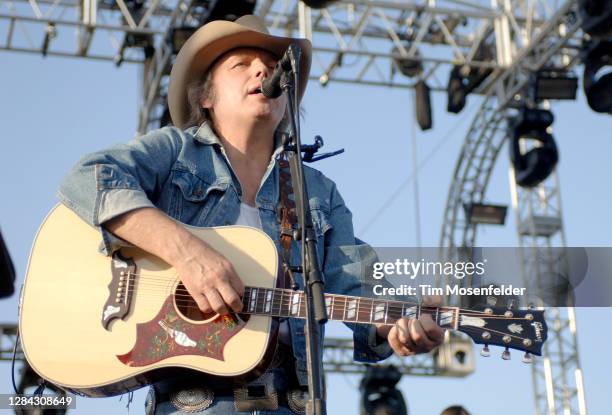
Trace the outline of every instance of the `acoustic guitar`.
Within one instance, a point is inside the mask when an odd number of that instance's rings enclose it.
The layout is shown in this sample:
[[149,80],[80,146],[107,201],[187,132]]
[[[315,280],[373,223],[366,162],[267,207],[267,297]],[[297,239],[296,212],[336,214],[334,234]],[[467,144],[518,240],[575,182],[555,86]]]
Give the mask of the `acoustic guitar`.
[[[305,301],[303,292],[277,288],[278,255],[273,241],[261,230],[243,226],[229,226],[210,228],[185,227],[229,259],[245,285],[242,314],[203,315],[181,282],[175,270],[162,260],[137,248],[122,248],[109,257],[99,254],[100,234],[61,203],[53,209],[42,224],[34,241],[20,301],[19,326],[25,358],[39,375],[65,390],[85,396],[110,396],[133,390],[188,368],[207,378],[253,376],[263,372],[273,355],[279,317],[305,318]],[[542,310],[511,310],[492,308],[473,310],[450,307],[429,307],[413,303],[342,295],[325,294],[327,313],[331,320],[369,324],[392,324],[402,316],[417,318],[423,313],[429,313],[440,326],[466,333],[477,343],[502,346],[539,355],[548,332]]]

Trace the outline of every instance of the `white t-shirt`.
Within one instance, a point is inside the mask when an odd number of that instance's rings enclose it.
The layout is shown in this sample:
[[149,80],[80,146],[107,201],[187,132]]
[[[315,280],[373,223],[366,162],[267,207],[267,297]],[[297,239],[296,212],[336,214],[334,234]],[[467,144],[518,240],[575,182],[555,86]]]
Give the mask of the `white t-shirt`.
[[[258,208],[249,205],[241,202],[240,207],[240,213],[235,225],[241,225],[253,227],[263,230],[259,213]],[[288,324],[287,319],[281,322],[279,329],[279,340],[284,344],[289,345],[291,344],[290,337],[290,333]]]

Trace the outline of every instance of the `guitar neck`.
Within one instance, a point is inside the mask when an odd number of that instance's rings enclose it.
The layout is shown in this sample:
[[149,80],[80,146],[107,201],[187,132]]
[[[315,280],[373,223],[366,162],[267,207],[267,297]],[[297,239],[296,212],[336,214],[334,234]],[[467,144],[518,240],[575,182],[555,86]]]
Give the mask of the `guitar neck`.
[[[328,318],[332,320],[355,323],[376,324],[384,324],[393,325],[400,317],[418,318],[423,314],[429,314],[439,326],[456,330],[458,324],[460,312],[457,307],[440,307],[426,306],[416,303],[353,296],[330,294],[325,294],[325,299]],[[245,287],[242,313],[274,316],[279,317],[306,318],[306,301],[304,292],[277,288]]]

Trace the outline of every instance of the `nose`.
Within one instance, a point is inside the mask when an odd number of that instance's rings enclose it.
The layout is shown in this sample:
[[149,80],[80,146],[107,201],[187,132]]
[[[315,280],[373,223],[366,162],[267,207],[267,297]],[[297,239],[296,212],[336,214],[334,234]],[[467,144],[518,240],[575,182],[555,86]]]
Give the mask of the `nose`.
[[255,73],[256,77],[260,79],[264,79],[271,75],[271,69],[269,68],[265,62],[260,59],[256,59],[253,64],[255,69]]

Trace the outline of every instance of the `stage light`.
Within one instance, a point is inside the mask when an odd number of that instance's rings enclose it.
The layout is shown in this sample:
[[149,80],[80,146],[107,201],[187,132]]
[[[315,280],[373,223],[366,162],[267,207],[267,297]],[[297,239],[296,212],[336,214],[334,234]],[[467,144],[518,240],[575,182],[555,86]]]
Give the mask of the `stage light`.
[[581,26],[584,32],[588,33],[591,37],[599,37],[604,38],[612,35],[612,1],[608,0],[580,0],[579,11],[582,18],[582,22]]
[[[467,95],[475,90],[492,72],[492,68],[480,67],[471,67],[464,65],[455,65],[450,72],[447,88],[448,103],[447,104],[447,111],[453,113],[459,113],[465,107]],[[492,61],[494,56],[492,47],[487,44],[482,44],[474,55],[473,60],[480,62],[488,62]]]
[[0,298],[8,297],[12,295],[14,291],[15,272],[13,264],[7,248],[4,242],[1,232],[0,233]]
[[[553,115],[549,110],[523,108],[515,121],[513,132],[509,145],[511,161],[514,167],[516,182],[519,186],[528,187],[536,186],[548,177],[558,162],[558,151],[553,136],[547,131],[554,119]],[[537,142],[534,147],[524,153],[520,149],[520,141],[525,139]]]
[[440,415],[470,415],[468,411],[462,406],[458,405],[454,405],[444,409]]
[[426,83],[421,80],[415,86],[415,104],[416,118],[420,128],[424,131],[432,128],[432,115],[430,95],[430,89]]
[[465,107],[467,94],[464,82],[464,77],[461,75],[459,66],[455,66],[451,71],[447,88],[447,95],[448,99],[447,104],[447,111],[453,113],[458,113]]
[[189,27],[183,26],[184,27],[179,27],[171,29],[170,38],[170,43],[172,47],[172,53],[176,55],[180,50],[187,40],[198,28],[193,27]]
[[215,1],[211,10],[210,8],[205,20],[201,24],[216,20],[224,20],[233,21],[244,15],[253,14],[256,4],[256,0],[235,0],[229,1]]
[[419,75],[423,72],[423,68],[418,50],[417,49],[413,58],[401,57],[398,49],[395,46],[392,51],[393,59],[393,63],[392,70],[396,69],[400,71],[404,76],[409,77],[414,77]]
[[[217,20],[222,20],[233,21],[244,15],[253,14],[256,4],[256,0],[241,0],[208,2],[200,0],[196,0],[193,5],[193,9],[191,15],[195,21],[195,25],[177,27],[172,29],[167,41],[172,47],[173,54],[177,54],[189,37],[201,26],[209,22]],[[212,2],[212,7],[208,4]]]
[[303,0],[303,3],[307,6],[311,8],[318,9],[326,7],[332,3],[333,3],[337,0]]
[[51,40],[57,37],[57,32],[56,28],[55,23],[48,23],[46,28],[45,31],[45,36],[43,42],[43,44],[41,50],[43,57],[46,57]]
[[612,41],[596,41],[588,47],[590,49],[587,54],[584,65],[583,86],[589,107],[597,112],[604,113],[612,113]]
[[570,72],[553,70],[539,71],[535,77],[535,96],[536,100],[553,99],[562,100],[572,100],[576,99],[576,93],[578,86],[578,80],[576,76]]
[[368,366],[367,371],[360,384],[361,398],[361,402],[360,415],[408,415],[408,410],[405,401],[400,391],[395,388],[402,375],[397,368],[391,365],[387,366]]
[[507,206],[499,205],[476,203],[467,203],[463,205],[467,222],[474,224],[481,224],[504,225],[507,211]]

